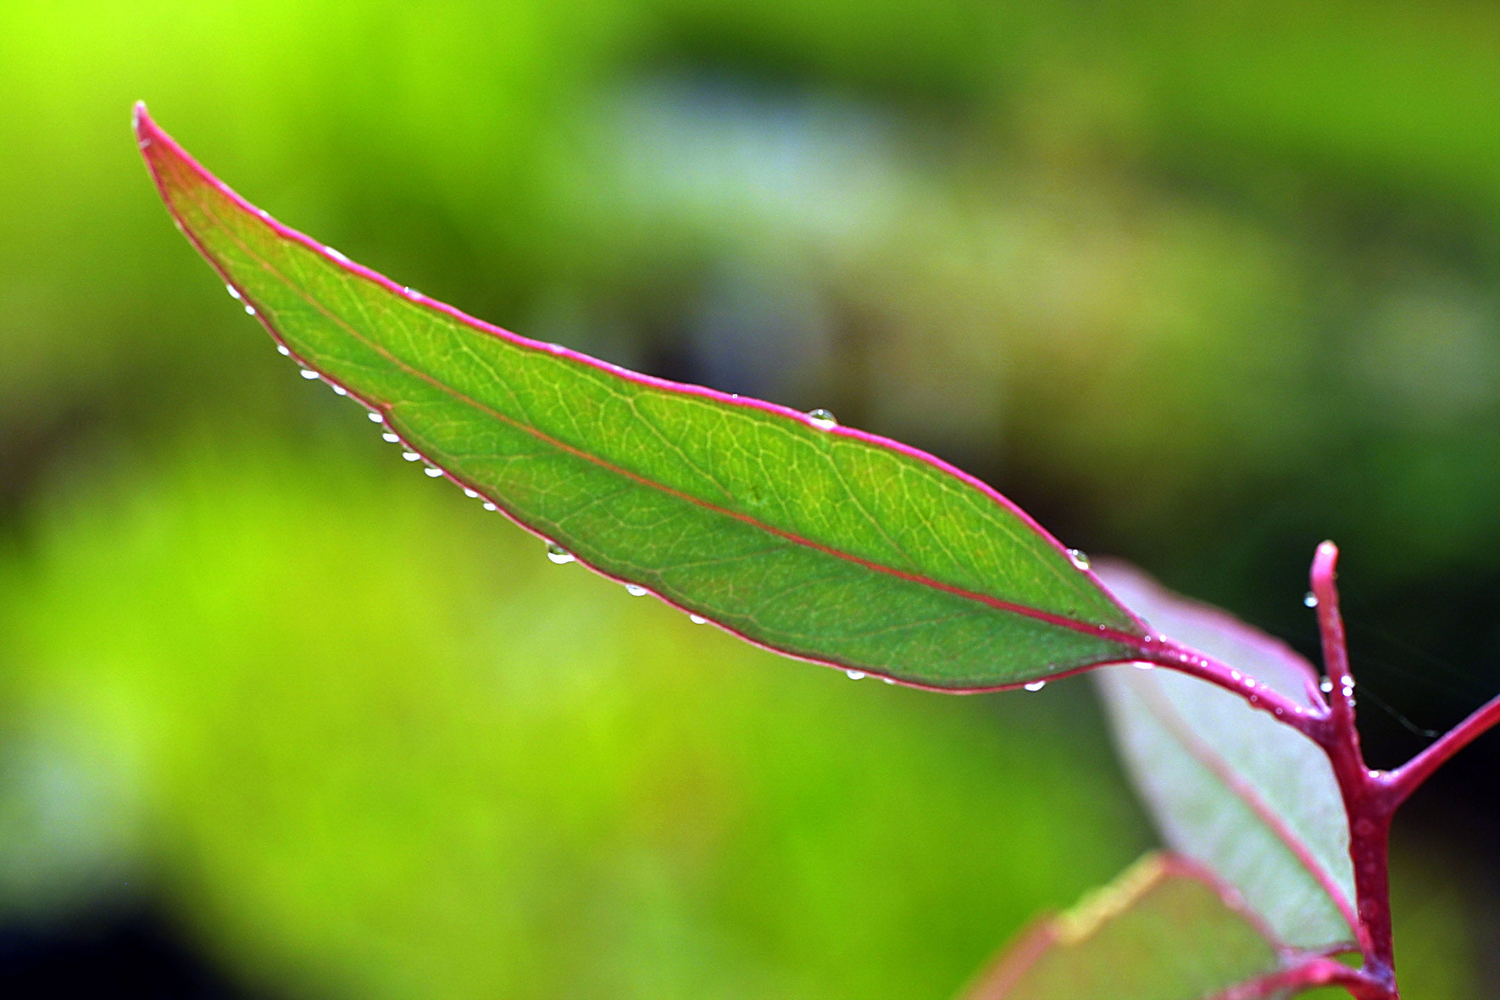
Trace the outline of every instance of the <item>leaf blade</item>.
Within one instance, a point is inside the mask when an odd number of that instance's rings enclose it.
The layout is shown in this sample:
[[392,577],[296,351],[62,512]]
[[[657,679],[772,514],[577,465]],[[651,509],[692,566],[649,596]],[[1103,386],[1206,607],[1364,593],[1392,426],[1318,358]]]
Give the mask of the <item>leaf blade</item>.
[[1202,1000],[1276,970],[1281,965],[1281,948],[1252,915],[1236,904],[1227,890],[1196,866],[1168,854],[1150,854],[1140,860],[1109,886],[1093,894],[1062,915],[1041,920],[1015,942],[962,995],[962,1000],[1092,1000],[1107,996],[1119,1000]]
[[[1348,818],[1328,759],[1310,740],[1230,693],[1171,671],[1112,667],[1099,673],[1098,680],[1123,762],[1153,815],[1169,847],[1208,866],[1238,890],[1288,944],[1313,951],[1343,944],[1355,938],[1353,869],[1348,854]],[[1161,631],[1208,653],[1303,706],[1310,708],[1317,675],[1309,663],[1284,645],[1216,609],[1177,597],[1128,565],[1107,562],[1098,569],[1106,584]]]
[[139,109],[136,133],[160,192],[184,233],[297,360],[376,411],[403,441],[459,483],[485,496],[523,527],[563,547],[603,575],[649,588],[664,600],[778,652],[929,687],[965,691],[1008,687],[1132,657],[1144,632],[1139,622],[1029,518],[984,484],[915,449],[767,404],[631,373],[562,348],[521,338],[394,284],[254,209],[196,163]]

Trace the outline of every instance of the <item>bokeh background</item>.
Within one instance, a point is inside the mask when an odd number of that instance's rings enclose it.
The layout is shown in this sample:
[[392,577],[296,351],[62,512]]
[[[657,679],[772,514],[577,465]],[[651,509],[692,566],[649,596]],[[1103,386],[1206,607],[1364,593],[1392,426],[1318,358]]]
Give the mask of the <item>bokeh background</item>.
[[[398,459],[351,404],[300,378],[172,229],[136,155],[127,115],[138,98],[203,161],[256,203],[382,272],[510,328],[655,373],[807,407],[932,450],[997,484],[1069,545],[1121,556],[1312,651],[1304,569],[1318,540],[1338,539],[1371,760],[1395,765],[1500,687],[1500,11],[1480,2],[995,3],[978,0],[517,0],[465,3],[0,3],[0,960],[7,996],[128,995],[269,998],[946,998],[1028,918],[1110,878],[1154,840],[1114,761],[1088,681],[1022,694],[957,699],[891,688],[753,651],[578,568],[550,566],[537,542]],[[1500,993],[1500,746],[1492,736],[1466,753],[1406,810],[1396,838],[1398,949],[1412,1000]]]

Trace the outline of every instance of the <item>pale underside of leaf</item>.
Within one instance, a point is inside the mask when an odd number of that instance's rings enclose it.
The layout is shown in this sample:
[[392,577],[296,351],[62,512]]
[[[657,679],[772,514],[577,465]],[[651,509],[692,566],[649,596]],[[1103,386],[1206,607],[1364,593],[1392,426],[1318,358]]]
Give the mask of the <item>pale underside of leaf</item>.
[[1204,1000],[1279,969],[1283,950],[1225,888],[1199,867],[1169,855],[1155,854],[1145,857],[1106,889],[1091,895],[1065,914],[1041,920],[1009,947],[961,996],[964,1000]]
[[550,344],[528,341],[391,282],[255,210],[194,161],[138,110],[140,147],[180,228],[293,358],[377,413],[409,449],[522,524],[606,576],[635,585],[759,644],[791,655],[945,690],[990,690],[1132,659],[1144,630],[1064,548],[990,488],[929,455],[873,435],[827,424],[781,407],[637,375]]
[[[1327,756],[1310,740],[1230,693],[1170,671],[1116,666],[1100,672],[1099,681],[1122,756],[1170,848],[1213,868],[1288,944],[1308,950],[1337,946],[1355,939],[1348,819]],[[1309,707],[1318,678],[1312,667],[1285,646],[1217,610],[1176,597],[1130,567],[1106,563],[1098,570],[1109,587],[1162,633],[1197,648]]]

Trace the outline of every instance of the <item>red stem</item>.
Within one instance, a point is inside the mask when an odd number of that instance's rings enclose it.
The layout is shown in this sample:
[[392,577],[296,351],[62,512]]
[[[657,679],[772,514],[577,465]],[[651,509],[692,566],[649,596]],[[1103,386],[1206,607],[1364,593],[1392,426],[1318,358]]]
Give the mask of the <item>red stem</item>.
[[1383,783],[1393,809],[1400,804],[1439,767],[1467,745],[1491,728],[1500,723],[1500,696],[1496,696],[1400,768],[1384,776]]
[[1215,659],[1160,635],[1152,635],[1137,646],[1142,662],[1148,662],[1194,676],[1220,687],[1245,700],[1251,707],[1264,711],[1321,744],[1330,718],[1322,705],[1309,708],[1271,687]]
[[1276,972],[1244,982],[1214,995],[1210,1000],[1263,1000],[1289,990],[1303,990],[1320,986],[1337,985],[1344,987],[1356,1000],[1384,1000],[1391,995],[1385,985],[1373,979],[1363,970],[1351,968],[1331,957],[1320,954],[1310,954]]
[[1387,790],[1385,775],[1370,770],[1364,761],[1356,723],[1355,682],[1349,667],[1346,638],[1335,579],[1338,549],[1332,542],[1324,542],[1317,548],[1310,574],[1313,594],[1316,600],[1325,667],[1332,685],[1328,726],[1318,739],[1329,758],[1344,801],[1350,829],[1350,853],[1355,880],[1359,944],[1365,960],[1363,972],[1387,991],[1382,995],[1397,1000],[1389,894],[1388,843],[1390,824],[1396,802]]

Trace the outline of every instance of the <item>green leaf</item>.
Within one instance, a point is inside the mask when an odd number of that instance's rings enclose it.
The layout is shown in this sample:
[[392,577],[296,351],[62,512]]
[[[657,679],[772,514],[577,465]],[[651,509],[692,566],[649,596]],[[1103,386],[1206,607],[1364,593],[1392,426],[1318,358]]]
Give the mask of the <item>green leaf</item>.
[[[1170,848],[1205,864],[1234,886],[1287,944],[1308,949],[1321,949],[1354,940],[1353,881],[1347,815],[1327,756],[1307,738],[1229,692],[1169,670],[1114,667],[1100,673],[1099,680],[1123,758]],[[1098,570],[1108,586],[1163,634],[1205,652],[1304,707],[1311,707],[1319,674],[1291,649],[1219,610],[1179,598],[1129,566],[1107,563]]]
[[1279,969],[1279,951],[1251,914],[1240,908],[1224,888],[1194,865],[1169,855],[1151,854],[1142,859],[1108,887],[1088,897],[1064,915],[1042,920],[1004,951],[997,961],[962,996],[967,1000],[1201,1000]]
[[168,207],[187,236],[292,357],[375,412],[411,451],[588,566],[782,653],[936,688],[965,691],[1011,686],[1135,656],[1143,628],[1053,539],[991,488],[914,449],[781,407],[641,376],[558,347],[512,335],[383,278],[255,210],[197,164],[137,108],[137,138]]

